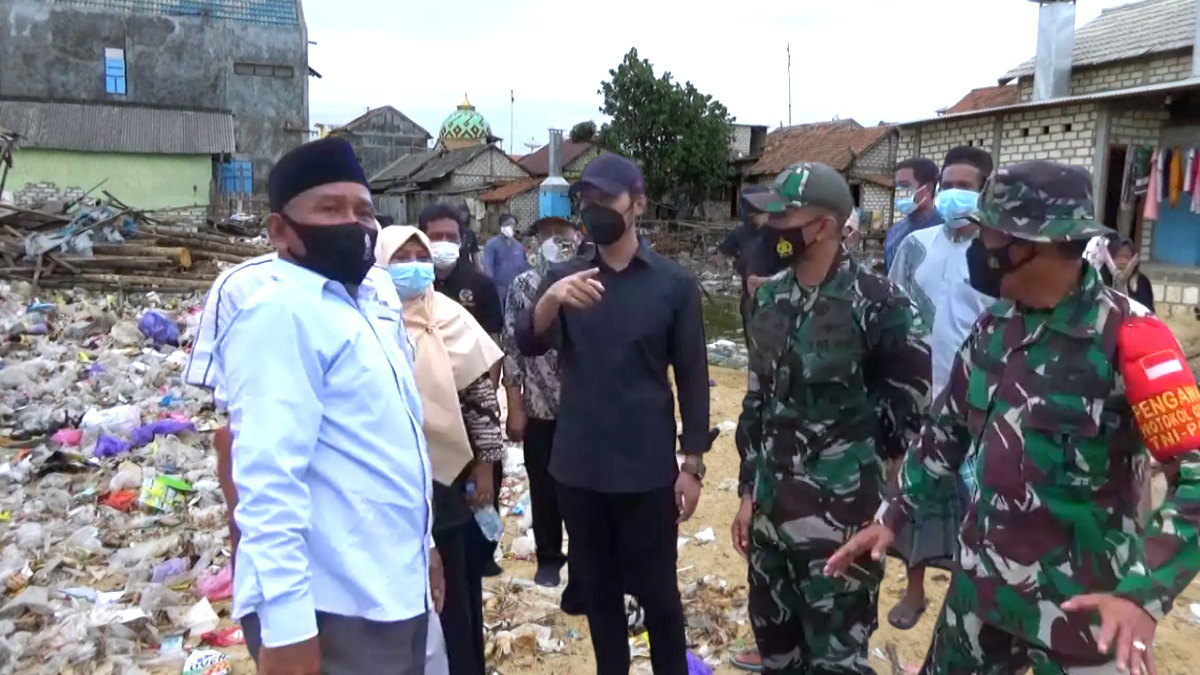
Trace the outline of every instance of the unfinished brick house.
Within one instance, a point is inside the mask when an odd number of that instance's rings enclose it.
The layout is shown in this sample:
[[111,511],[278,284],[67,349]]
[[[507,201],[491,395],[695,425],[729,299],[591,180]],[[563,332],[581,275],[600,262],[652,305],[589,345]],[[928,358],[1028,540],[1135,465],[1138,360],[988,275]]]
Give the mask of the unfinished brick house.
[[1146,207],[1146,200],[1159,197],[1133,187],[1149,153],[1180,154],[1191,161],[1200,147],[1200,63],[1194,50],[1198,29],[1196,0],[1146,0],[1108,9],[1076,32],[1074,0],[1043,0],[1040,9],[1037,55],[1000,77],[996,86],[976,89],[935,117],[899,125],[899,159],[921,156],[939,160],[950,147],[976,144],[990,151],[998,166],[1038,158],[1078,165],[1092,171],[1098,219],[1132,238],[1140,248],[1143,270],[1154,280],[1161,313],[1188,312],[1200,297],[1200,212],[1193,212],[1191,197]]

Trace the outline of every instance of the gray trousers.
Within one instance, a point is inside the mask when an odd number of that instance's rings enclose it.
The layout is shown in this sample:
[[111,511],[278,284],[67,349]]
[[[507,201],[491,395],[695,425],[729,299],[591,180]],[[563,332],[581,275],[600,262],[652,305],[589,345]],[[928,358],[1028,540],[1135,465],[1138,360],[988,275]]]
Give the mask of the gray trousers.
[[[378,622],[360,618],[317,612],[318,637],[321,654],[321,675],[425,675],[428,643],[429,614],[398,622]],[[248,614],[239,621],[250,656],[256,661],[261,647],[261,627],[256,614]]]

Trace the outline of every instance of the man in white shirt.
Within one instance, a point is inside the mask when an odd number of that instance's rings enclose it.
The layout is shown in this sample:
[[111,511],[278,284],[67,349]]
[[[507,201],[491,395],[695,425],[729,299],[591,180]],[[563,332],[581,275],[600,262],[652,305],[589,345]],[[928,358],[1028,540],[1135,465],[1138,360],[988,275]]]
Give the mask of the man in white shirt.
[[[917,305],[924,321],[931,326],[929,336],[932,359],[932,401],[938,406],[938,397],[947,384],[955,356],[978,318],[995,300],[976,291],[969,283],[966,253],[979,228],[964,219],[975,210],[983,185],[992,172],[993,162],[991,155],[977,147],[961,146],[950,150],[944,161],[935,205],[944,224],[909,234],[901,243],[888,276],[901,285]],[[888,614],[889,623],[902,630],[911,628],[919,619],[927,604],[924,591],[925,563],[943,565],[954,559],[967,485],[959,485],[959,503],[947,503],[944,509],[932,508],[917,512],[907,531],[896,538],[896,548],[909,565],[907,593]],[[973,479],[968,465],[964,465],[963,477],[969,485]]]
[[[344,140],[326,139],[302,146],[283,158],[271,173],[268,231],[279,258],[261,257],[227,272],[210,294],[211,321],[203,321],[186,378],[214,388],[218,404],[228,405],[233,440],[233,487],[224,491],[236,505],[234,517],[242,539],[237,542],[234,607],[261,675],[333,675],[368,672],[392,675],[424,675],[430,606],[430,472],[421,427],[420,402],[405,349],[398,297],[389,281],[372,272],[376,224],[364,174]],[[229,317],[225,304],[239,304]]]

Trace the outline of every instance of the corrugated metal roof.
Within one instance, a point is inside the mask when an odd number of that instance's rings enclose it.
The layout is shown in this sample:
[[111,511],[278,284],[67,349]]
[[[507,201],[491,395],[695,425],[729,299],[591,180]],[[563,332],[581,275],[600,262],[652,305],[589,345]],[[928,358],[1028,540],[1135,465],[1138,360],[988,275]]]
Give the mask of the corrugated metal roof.
[[[1196,0],[1142,0],[1142,1],[1103,10],[1101,15],[1076,31],[1072,62],[1074,67],[1091,66],[1158,53],[1191,48],[1195,39],[1196,15]],[[1035,59],[1031,58],[1000,78],[1001,85],[1016,78],[1034,74]]]
[[412,153],[404,155],[369,179],[369,183],[402,181],[420,170],[422,166],[438,155],[441,151],[437,149],[422,152]]
[[230,113],[150,108],[114,105],[0,100],[0,123],[21,135],[21,146],[26,147],[95,152],[208,155],[233,153],[235,149],[233,117]]
[[56,0],[57,4],[78,6],[132,13],[202,17],[281,26],[299,26],[298,0]]
[[954,114],[948,114],[900,123],[896,126],[906,127],[932,123],[1045,108],[1075,105],[1085,103],[1158,94],[1167,94],[1180,91],[1200,90],[1200,78],[1190,78],[1182,80],[1134,87],[1041,101],[1031,101],[987,109],[982,109]]

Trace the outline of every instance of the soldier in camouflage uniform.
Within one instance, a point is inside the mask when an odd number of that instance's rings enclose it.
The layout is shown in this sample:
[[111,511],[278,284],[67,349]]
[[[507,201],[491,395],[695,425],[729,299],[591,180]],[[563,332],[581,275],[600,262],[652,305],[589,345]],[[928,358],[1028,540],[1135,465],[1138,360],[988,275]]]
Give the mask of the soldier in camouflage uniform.
[[917,434],[930,387],[930,356],[916,307],[896,285],[859,264],[841,245],[841,230],[854,205],[848,185],[839,173],[823,164],[805,163],[790,167],[776,179],[772,193],[750,197],[773,216],[762,234],[764,249],[774,251],[788,268],[759,287],[750,319],[750,383],[737,429],[737,445],[742,457],[739,491],[743,503],[732,528],[735,547],[750,560],[749,612],[765,673],[871,674],[867,642],[877,626],[877,603],[884,562],[875,560],[859,566],[851,579],[831,579],[821,575],[827,558],[862,527],[869,525],[880,503],[884,460],[900,457]]
[[1148,454],[1135,422],[1118,364],[1117,333],[1125,319],[1145,315],[1145,309],[1103,284],[1097,272],[1080,258],[1089,238],[1108,231],[1093,220],[1092,179],[1083,169],[1042,162],[1028,162],[1000,169],[980,200],[980,236],[968,253],[973,287],[1001,300],[981,317],[957,355],[949,381],[901,472],[902,495],[881,508],[878,524],[864,530],[832,558],[826,573],[837,575],[853,562],[878,558],[915,505],[929,498],[932,485],[955,473],[966,459],[974,460],[976,484],[960,536],[962,568],[954,574],[922,673],[926,675],[1008,675],[1031,665],[1034,675],[1154,673],[1152,646],[1156,624],[1200,569],[1197,527],[1200,517],[1200,452],[1190,451],[1170,461],[1179,470],[1173,493],[1142,531],[1137,518],[1139,476]]

